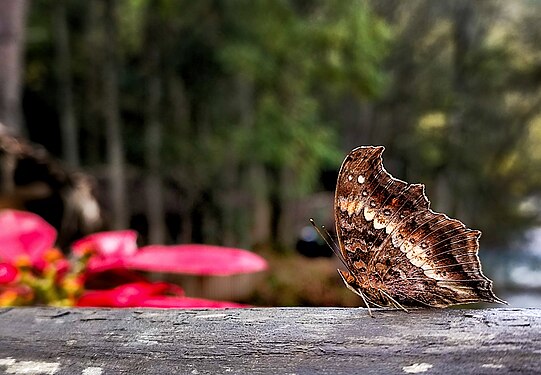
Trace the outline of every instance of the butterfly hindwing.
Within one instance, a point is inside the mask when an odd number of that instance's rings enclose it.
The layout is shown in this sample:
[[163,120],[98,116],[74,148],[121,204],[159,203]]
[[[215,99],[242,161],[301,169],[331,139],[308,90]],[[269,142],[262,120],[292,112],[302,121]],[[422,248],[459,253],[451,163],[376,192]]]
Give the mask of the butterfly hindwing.
[[410,184],[392,177],[383,167],[382,158],[384,147],[363,146],[355,149],[345,158],[339,173],[335,197],[335,218],[339,247],[348,269],[350,284],[375,304],[389,305],[391,298],[405,306],[427,306],[444,307],[449,305],[481,301],[502,302],[493,294],[491,281],[483,275],[478,256],[480,232],[466,228],[461,222],[431,210],[429,201],[424,192],[424,185]]

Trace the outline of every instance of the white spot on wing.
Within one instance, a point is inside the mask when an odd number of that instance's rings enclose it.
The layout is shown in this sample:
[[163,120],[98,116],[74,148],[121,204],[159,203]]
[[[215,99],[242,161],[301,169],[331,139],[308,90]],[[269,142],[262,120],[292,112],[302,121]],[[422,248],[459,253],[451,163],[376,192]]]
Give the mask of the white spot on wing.
[[433,366],[432,364],[424,363],[414,363],[413,365],[407,366],[402,367],[402,370],[407,373],[418,373],[425,372],[432,368]]
[[365,181],[365,177],[361,175],[359,175],[357,179],[358,183],[363,184]]
[[351,175],[349,175],[348,178],[349,181],[352,181],[353,180],[353,176]]
[[367,207],[365,207],[364,212],[364,216],[367,221],[371,221],[373,220],[375,215],[375,211],[370,209]]
[[425,264],[425,265],[422,266],[424,274],[428,277],[434,280],[438,280],[438,281],[443,279],[440,275],[439,273],[434,272],[434,270],[426,269],[425,268],[430,266]]
[[391,239],[393,246],[398,247],[401,245],[403,238],[400,233],[401,232],[397,232],[397,233],[391,235]]
[[405,253],[409,253],[412,249],[413,246],[407,241],[403,241],[400,247],[400,250]]
[[374,227],[376,230],[381,229],[386,227],[386,223],[385,221],[381,221],[376,218],[375,218],[373,223]]

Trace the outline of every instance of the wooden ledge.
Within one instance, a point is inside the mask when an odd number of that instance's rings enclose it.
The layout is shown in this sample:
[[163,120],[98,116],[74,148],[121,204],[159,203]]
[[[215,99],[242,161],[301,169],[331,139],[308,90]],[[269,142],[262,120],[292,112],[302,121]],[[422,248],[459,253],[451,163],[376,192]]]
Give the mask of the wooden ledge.
[[538,373],[541,369],[541,309],[518,309],[506,308],[475,310],[414,310],[409,313],[393,310],[374,310],[375,318],[370,318],[364,308],[267,308],[207,310],[97,309],[20,308],[16,309],[0,309],[0,373],[19,374],[82,374],[86,375],[117,374],[400,374],[416,373],[437,374],[475,374]]

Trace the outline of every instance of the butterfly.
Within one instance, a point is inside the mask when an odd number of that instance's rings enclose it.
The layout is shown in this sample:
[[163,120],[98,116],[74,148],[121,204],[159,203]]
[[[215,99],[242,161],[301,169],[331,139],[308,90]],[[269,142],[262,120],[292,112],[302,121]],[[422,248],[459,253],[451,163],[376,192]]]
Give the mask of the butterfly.
[[481,302],[492,302],[505,303],[492,292],[492,281],[483,274],[478,256],[480,231],[469,229],[461,222],[431,210],[423,184],[409,184],[393,177],[384,169],[382,160],[383,146],[363,146],[355,149],[348,154],[342,164],[338,177],[335,195],[334,207],[339,256],[347,269],[338,271],[346,286],[362,298],[371,316],[370,305],[380,307],[397,307],[407,311],[406,307],[446,307],[451,305]]

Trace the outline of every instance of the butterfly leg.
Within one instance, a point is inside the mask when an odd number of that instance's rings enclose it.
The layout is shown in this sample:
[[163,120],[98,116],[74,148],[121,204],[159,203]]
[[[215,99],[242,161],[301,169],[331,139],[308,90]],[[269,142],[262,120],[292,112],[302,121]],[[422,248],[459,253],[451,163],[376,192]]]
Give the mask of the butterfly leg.
[[409,311],[391,296],[388,293],[381,289],[379,289],[380,293],[381,293],[387,298],[397,307],[401,309],[406,312],[408,312]]
[[358,291],[357,290],[356,294],[360,295],[367,308],[369,313],[370,317],[374,318],[374,317],[371,310],[370,306],[366,298],[362,292]]
[[343,272],[339,269],[337,270],[339,274],[347,288],[357,295],[361,297],[368,310],[370,317],[374,317],[371,310],[368,300],[358,287],[353,286],[347,281],[346,277]]

